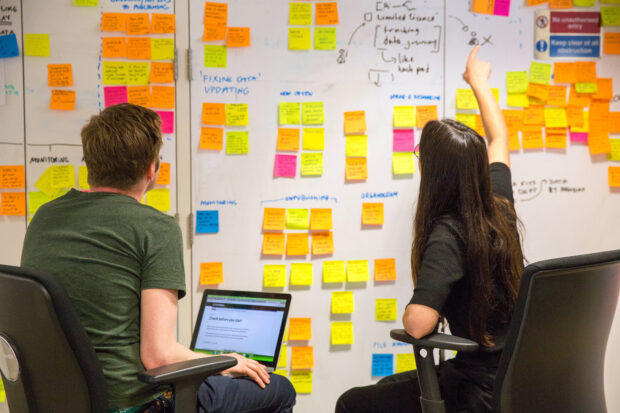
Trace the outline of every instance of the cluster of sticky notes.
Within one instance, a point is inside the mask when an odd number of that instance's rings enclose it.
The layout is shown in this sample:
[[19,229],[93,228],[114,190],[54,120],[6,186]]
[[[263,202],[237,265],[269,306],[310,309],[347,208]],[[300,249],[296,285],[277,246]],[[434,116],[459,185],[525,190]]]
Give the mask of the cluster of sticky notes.
[[[457,112],[454,119],[473,129],[481,136],[485,136],[485,133],[480,115],[472,112],[479,109],[477,100],[472,90],[470,89],[457,89],[456,94],[456,106]],[[499,89],[493,87],[492,92],[496,100],[499,102]]]
[[[73,86],[73,81],[72,64],[48,64],[48,86],[53,87],[68,87]],[[50,107],[51,110],[75,110],[76,94],[75,90],[58,89],[51,90]]]
[[[324,260],[322,274],[324,283],[341,283],[346,281],[351,282],[363,282],[369,280],[369,265],[367,260],[361,260],[347,261],[345,267],[345,261],[341,260]],[[394,258],[389,258],[385,259],[374,259],[374,277],[375,281],[392,281],[396,280],[396,267]]]
[[135,60],[174,60],[174,38],[131,37],[102,37],[102,58],[125,58]]
[[471,11],[475,13],[503,16],[509,16],[510,6],[510,0],[473,0],[471,3]]
[[229,27],[227,23],[228,17],[228,4],[216,2],[205,2],[204,21],[203,42],[217,42],[224,41],[226,44],[208,44],[204,45],[204,67],[221,68],[227,67],[227,47],[237,48],[250,46],[250,27]]
[[[201,127],[201,132],[199,148],[218,151],[223,149],[224,141],[224,126],[237,128],[247,126],[249,122],[249,115],[248,104],[240,103],[231,104],[217,103],[203,103],[202,110],[202,123],[210,127]],[[248,131],[236,129],[226,131],[226,155],[244,155],[249,153],[249,135]]]
[[365,111],[351,111],[344,113],[344,131],[346,140],[345,161],[345,179],[348,181],[362,181],[368,179],[367,149],[366,120]]
[[211,234],[219,232],[219,210],[197,210],[196,213],[196,234]]
[[223,262],[208,262],[206,263],[200,263],[200,285],[210,285],[221,284],[223,281]]
[[[414,137],[414,128],[416,125],[416,110],[414,106],[395,106],[393,109],[393,143],[392,166],[392,171],[394,175],[412,175],[415,169],[414,158],[414,150],[415,146]],[[435,106],[435,111],[434,118],[436,119],[437,115]],[[427,115],[432,115],[427,111]],[[430,119],[426,119],[425,123]]]
[[104,87],[104,101],[106,107],[122,103],[129,103],[145,107],[163,109],[175,109],[175,86],[147,85],[140,86],[110,86]]
[[[312,46],[311,27],[298,27],[312,25],[312,4],[308,3],[292,2],[289,5],[289,24],[297,27],[289,27],[288,34],[288,46],[289,50],[310,50]],[[339,23],[337,2],[323,2],[314,4],[315,14],[315,24],[322,27],[314,27],[314,50],[335,50],[337,42],[336,31],[336,27],[323,27],[325,26],[335,25]]]
[[150,15],[147,13],[102,13],[101,32],[123,32],[129,35],[162,34],[175,34],[175,18],[174,14],[169,14],[153,13]]
[[[63,195],[70,189],[75,187],[75,165],[53,165],[47,168],[36,181],[34,185],[40,192],[28,192],[28,215],[34,215],[40,206],[58,197]],[[11,186],[7,187],[25,187],[23,166],[8,166],[6,167],[0,167],[0,177],[5,176]],[[83,189],[88,189],[86,166],[78,166],[78,188]]]
[[[290,349],[291,356],[290,369],[291,367],[290,379],[297,393],[312,393],[312,369],[314,366],[314,355],[313,346],[303,345],[293,345]],[[288,334],[288,340],[293,341],[301,341],[308,342],[311,338],[311,318],[302,318],[292,317],[289,319]],[[281,356],[278,363],[278,367],[286,367],[286,361],[280,364]],[[280,373],[285,375],[285,371]]]

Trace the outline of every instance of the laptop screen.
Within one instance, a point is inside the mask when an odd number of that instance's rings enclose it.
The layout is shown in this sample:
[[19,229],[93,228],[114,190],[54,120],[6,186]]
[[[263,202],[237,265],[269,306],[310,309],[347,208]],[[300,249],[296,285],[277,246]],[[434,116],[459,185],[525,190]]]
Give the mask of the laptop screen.
[[204,293],[201,308],[194,332],[191,348],[195,351],[211,354],[222,354],[235,352],[256,360],[270,367],[275,367],[286,322],[290,301],[290,294],[212,290],[206,290]]

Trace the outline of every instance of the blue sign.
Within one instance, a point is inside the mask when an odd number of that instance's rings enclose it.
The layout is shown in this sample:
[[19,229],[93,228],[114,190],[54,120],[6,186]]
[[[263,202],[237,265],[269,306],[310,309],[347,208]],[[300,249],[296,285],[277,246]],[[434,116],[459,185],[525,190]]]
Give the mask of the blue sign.
[[544,53],[547,49],[548,48],[548,44],[546,40],[539,40],[536,44],[536,48],[538,52]]
[[394,356],[393,354],[372,354],[372,376],[378,377],[383,376],[388,376],[393,374],[394,372],[393,362]]
[[600,36],[589,36],[567,35],[550,35],[550,57],[585,57],[589,58],[600,57]]
[[6,58],[15,57],[19,56],[18,46],[16,36],[14,33],[6,35],[0,35],[0,58]]
[[203,210],[201,211],[197,211],[196,216],[196,233],[200,234],[211,233],[219,233],[219,211],[215,210]]

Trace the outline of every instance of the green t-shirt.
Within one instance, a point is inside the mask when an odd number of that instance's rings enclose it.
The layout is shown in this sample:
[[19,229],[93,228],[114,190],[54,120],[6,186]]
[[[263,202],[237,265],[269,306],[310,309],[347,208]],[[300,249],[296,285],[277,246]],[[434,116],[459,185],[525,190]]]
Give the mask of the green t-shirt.
[[102,366],[108,389],[110,407],[124,407],[140,405],[153,400],[164,390],[138,381],[137,374],[145,370],[140,358],[140,298],[142,289],[158,288],[179,290],[179,298],[185,295],[185,284],[181,232],[174,219],[125,195],[109,193],[89,193],[72,190],[69,193],[42,206],[31,221],[25,237],[21,262],[22,267],[43,271],[56,276],[67,291],[74,305]]

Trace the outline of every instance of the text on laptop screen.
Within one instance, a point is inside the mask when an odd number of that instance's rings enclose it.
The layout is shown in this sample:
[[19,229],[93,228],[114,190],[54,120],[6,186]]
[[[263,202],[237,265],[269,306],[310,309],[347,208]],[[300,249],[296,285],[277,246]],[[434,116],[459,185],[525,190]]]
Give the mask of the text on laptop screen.
[[221,354],[235,352],[259,361],[270,362],[274,361],[275,353],[286,305],[286,299],[265,298],[216,295],[210,294],[206,299],[204,310],[195,343],[194,350],[210,354]]

